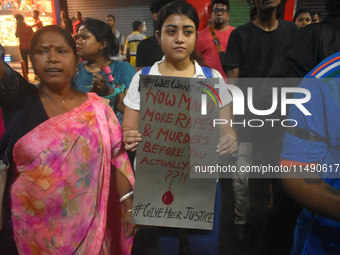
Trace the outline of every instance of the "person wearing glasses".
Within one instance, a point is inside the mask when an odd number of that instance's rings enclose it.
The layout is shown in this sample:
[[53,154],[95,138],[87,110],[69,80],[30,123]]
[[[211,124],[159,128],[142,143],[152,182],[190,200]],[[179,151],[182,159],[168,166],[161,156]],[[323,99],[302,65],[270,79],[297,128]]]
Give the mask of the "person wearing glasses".
[[[198,37],[196,44],[196,51],[199,56],[203,59],[205,65],[209,67],[217,70],[221,73],[224,78],[227,76],[223,69],[221,64],[221,60],[220,56],[224,57],[223,56],[225,51],[227,47],[229,37],[231,33],[235,28],[229,25],[230,9],[230,5],[229,0],[212,0],[212,10],[211,14],[212,24],[208,27],[204,29],[199,32]],[[216,45],[219,44],[220,46]]]

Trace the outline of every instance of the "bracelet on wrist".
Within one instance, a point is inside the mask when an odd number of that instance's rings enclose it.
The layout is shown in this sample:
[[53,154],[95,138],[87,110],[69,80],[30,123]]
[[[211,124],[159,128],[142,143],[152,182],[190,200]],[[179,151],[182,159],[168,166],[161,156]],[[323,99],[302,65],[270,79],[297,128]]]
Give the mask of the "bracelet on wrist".
[[130,191],[132,192],[129,192],[121,197],[119,200],[120,203],[122,203],[128,199],[129,198],[133,196],[134,192],[135,191]]

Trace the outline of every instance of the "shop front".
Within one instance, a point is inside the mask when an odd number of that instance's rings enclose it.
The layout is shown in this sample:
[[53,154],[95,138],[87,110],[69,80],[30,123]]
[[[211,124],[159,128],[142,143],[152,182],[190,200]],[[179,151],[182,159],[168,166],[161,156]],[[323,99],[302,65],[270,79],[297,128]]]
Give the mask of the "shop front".
[[146,36],[153,35],[154,31],[154,24],[150,10],[150,5],[153,0],[95,0],[97,1],[89,0],[67,0],[67,7],[69,15],[71,19],[74,17],[76,11],[81,11],[83,19],[92,18],[101,20],[105,21],[107,15],[110,14],[115,16],[116,22],[116,27],[119,31],[125,35],[125,38],[132,33],[132,21],[138,20],[142,22],[145,21],[147,31],[143,31]]
[[26,25],[34,25],[34,20],[32,16],[32,10],[38,10],[40,14],[39,17],[45,27],[45,25],[55,24],[56,17],[55,14],[55,0],[14,0],[10,1],[1,1],[0,14],[0,41],[1,45],[5,48],[6,58],[7,61],[20,61],[21,57],[19,51],[19,40],[15,37],[16,27],[16,21],[13,17],[17,14],[20,14],[24,16]]

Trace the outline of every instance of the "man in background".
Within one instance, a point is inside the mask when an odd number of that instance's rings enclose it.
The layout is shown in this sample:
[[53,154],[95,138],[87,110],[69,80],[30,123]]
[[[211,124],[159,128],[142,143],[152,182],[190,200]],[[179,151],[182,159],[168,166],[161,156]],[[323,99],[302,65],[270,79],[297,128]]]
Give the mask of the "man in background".
[[[147,38],[140,42],[137,48],[136,59],[136,63],[137,71],[143,68],[144,67],[152,66],[155,62],[161,60],[164,54],[161,48],[155,35],[154,35]],[[152,14],[154,20],[156,23],[157,19],[158,13],[161,8],[168,3],[169,3],[175,0],[154,0],[150,6],[150,10]]]
[[37,10],[33,10],[32,12],[32,16],[34,20],[34,24],[30,27],[35,28],[35,32],[36,31],[42,27],[43,27],[43,23],[42,22],[39,18],[39,11]]
[[227,76],[222,67],[221,61],[223,57],[227,47],[229,36],[234,29],[235,28],[229,25],[229,17],[230,5],[229,0],[213,0],[212,3],[211,17],[213,22],[210,26],[204,29],[199,32],[198,37],[196,44],[196,49],[198,54],[203,58],[204,64],[211,68],[218,70],[224,78]]
[[[295,178],[282,178],[281,183],[284,190],[298,203],[305,208],[295,220],[296,224],[291,254],[340,254],[340,189],[339,172],[335,170],[335,166],[339,166],[340,160],[340,128],[339,113],[340,107],[339,103],[340,95],[339,87],[340,83],[340,52],[338,52],[327,58],[307,74],[299,86],[309,91],[311,95],[310,101],[304,103],[304,107],[311,115],[306,115],[295,105],[290,105],[288,119],[293,120],[298,124],[285,132],[283,143],[280,164],[286,166],[296,165],[305,171],[296,171]],[[303,97],[296,93],[294,99]],[[281,241],[280,236],[276,235],[277,242]],[[278,254],[271,252],[270,254]],[[322,169],[322,171],[315,170]]]
[[72,25],[72,21],[69,17],[68,12],[65,10],[61,10],[60,17],[62,21],[61,26],[64,29],[71,34],[72,34],[73,30]]
[[132,34],[129,35],[126,40],[126,60],[128,63],[129,61],[131,65],[135,67],[136,65],[136,56],[138,44],[144,39],[147,37],[145,35],[141,33],[142,29],[142,23],[139,21],[134,21],[132,24],[133,31]]
[[31,27],[24,22],[24,17],[20,14],[16,14],[15,17],[17,24],[15,36],[19,38],[19,47],[21,55],[22,58],[25,63],[26,71],[28,75],[28,57],[30,54],[30,50],[29,52],[31,38],[33,34],[33,31]]
[[116,29],[115,24],[116,24],[115,17],[113,15],[109,14],[106,18],[106,22],[111,28],[113,33],[117,38],[119,42],[120,48],[120,53],[123,53],[124,51],[125,42],[125,38],[123,34],[119,31]]
[[[297,26],[293,23],[289,21],[278,20],[277,15],[280,6],[281,0],[268,1],[264,0],[255,0],[255,7],[251,11],[251,15],[254,19],[232,31],[230,35],[226,52],[223,60],[223,64],[226,68],[229,82],[238,86],[242,91],[246,98],[248,97],[248,87],[253,85],[254,78],[266,78],[268,75],[276,57],[285,44],[297,30]],[[238,170],[233,177],[233,188],[235,200],[235,233],[237,238],[241,241],[247,243],[251,241],[250,229],[248,224],[249,206],[250,208],[249,195],[249,186],[248,182],[249,174],[240,171],[241,168],[247,166],[251,167],[254,162],[254,152],[260,154],[262,161],[268,164],[274,165],[278,163],[279,158],[271,148],[275,147],[277,138],[269,133],[265,133],[263,128],[256,128],[245,125],[236,125],[239,142],[239,156],[235,162],[235,165]],[[262,92],[271,89],[271,87],[255,86],[253,88],[255,101],[254,106],[265,99]],[[235,123],[247,122],[252,119],[257,119],[260,117],[255,115],[247,109],[245,109],[245,115],[235,115]],[[247,79],[238,79],[240,78],[249,78]]]
[[[319,23],[309,25],[303,29],[299,29],[285,45],[276,58],[269,74],[269,78],[296,78],[290,80],[289,86],[295,87],[299,85],[300,79],[309,73],[321,62],[328,57],[340,51],[340,0],[327,0],[325,7],[328,12],[326,18]],[[278,254],[282,251],[286,252],[281,254],[289,254],[289,248],[285,251],[283,247],[290,247],[293,240],[294,229],[298,218],[302,210],[301,206],[286,195],[278,181],[276,179],[274,183],[272,180],[273,187],[274,201],[273,206],[268,215],[262,231],[259,238],[259,249],[263,255]],[[277,110],[277,114],[272,118],[285,119],[289,117],[280,114],[281,110]],[[281,84],[276,82],[275,87],[288,87],[284,79]],[[276,136],[282,139],[285,129],[281,128],[278,132]],[[268,92],[270,95],[264,95],[267,101],[265,105],[271,105],[270,97],[272,93]],[[277,145],[281,148],[281,142]]]

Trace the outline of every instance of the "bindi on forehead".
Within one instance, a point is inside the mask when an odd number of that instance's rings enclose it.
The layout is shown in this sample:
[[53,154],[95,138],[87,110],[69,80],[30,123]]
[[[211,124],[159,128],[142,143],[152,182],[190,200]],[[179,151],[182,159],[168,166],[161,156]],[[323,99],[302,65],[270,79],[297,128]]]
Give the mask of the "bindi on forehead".
[[55,46],[51,44],[50,43],[49,47],[52,48]]

